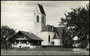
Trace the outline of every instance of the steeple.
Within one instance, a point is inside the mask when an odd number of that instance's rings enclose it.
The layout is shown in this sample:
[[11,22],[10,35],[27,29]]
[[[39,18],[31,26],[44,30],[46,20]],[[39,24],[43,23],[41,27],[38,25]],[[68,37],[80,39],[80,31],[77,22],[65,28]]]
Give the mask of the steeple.
[[38,6],[40,10],[39,12],[42,14],[46,15],[42,5],[38,3]]
[[34,32],[37,34],[41,32],[43,28],[46,24],[46,16],[43,6],[41,4],[37,4],[36,9],[35,7],[34,20]]
[[37,14],[41,14],[46,15],[44,9],[42,5],[38,3],[37,5],[36,3],[35,14],[39,13]]

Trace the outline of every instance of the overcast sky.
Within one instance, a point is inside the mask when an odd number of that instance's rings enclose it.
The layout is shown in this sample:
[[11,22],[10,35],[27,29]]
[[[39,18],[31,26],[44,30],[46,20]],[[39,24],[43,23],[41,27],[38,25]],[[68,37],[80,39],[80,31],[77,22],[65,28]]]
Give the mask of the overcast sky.
[[59,22],[61,17],[64,17],[64,13],[67,11],[71,11],[71,8],[75,8],[87,6],[85,5],[89,3],[89,1],[42,1],[44,2],[40,1],[8,1],[4,2],[6,1],[1,1],[1,25],[6,25],[17,30],[30,31],[32,31],[33,33],[34,29],[34,13],[37,2],[38,3],[42,4],[44,8],[46,15],[46,24],[52,25],[58,27],[58,22]]

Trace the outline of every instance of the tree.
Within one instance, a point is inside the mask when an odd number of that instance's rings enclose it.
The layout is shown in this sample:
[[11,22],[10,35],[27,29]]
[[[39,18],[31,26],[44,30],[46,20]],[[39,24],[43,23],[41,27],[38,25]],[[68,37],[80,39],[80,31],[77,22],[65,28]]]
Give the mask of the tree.
[[64,48],[69,48],[73,47],[73,41],[70,35],[71,33],[68,31],[67,30],[63,30],[62,37],[62,44]]
[[15,30],[10,28],[7,26],[2,26],[1,29],[1,47],[5,47],[4,48],[6,47],[6,49],[9,43],[10,42],[6,40],[8,39],[11,35],[13,35],[14,32],[15,34]]
[[68,36],[72,36],[73,39],[74,36],[78,36],[79,37],[79,41],[77,41],[81,44],[80,47],[86,47],[86,43],[89,42],[89,38],[86,36],[89,36],[89,9],[90,5],[89,4],[85,6],[87,7],[81,7],[73,9],[71,10],[73,11],[65,13],[65,18],[62,17],[61,20],[60,25],[65,25],[63,26],[67,27],[69,33],[70,31],[70,35]]

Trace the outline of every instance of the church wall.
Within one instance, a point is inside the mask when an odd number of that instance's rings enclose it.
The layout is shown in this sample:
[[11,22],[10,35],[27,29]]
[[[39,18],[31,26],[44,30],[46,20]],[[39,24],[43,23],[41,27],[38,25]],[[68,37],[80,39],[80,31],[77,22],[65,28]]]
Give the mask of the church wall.
[[48,35],[48,32],[41,32],[38,34],[38,38],[39,37],[43,40],[41,45],[48,45],[48,37],[47,39]]
[[35,23],[34,26],[35,31],[34,29],[34,31],[36,35],[41,31],[41,23]]
[[[40,31],[41,32],[43,28],[46,24],[46,15],[42,14],[38,14],[39,18],[39,22],[37,22],[37,13],[35,16],[34,23],[34,27],[35,31],[33,32],[37,35]],[[44,22],[41,21],[45,20],[44,21]]]
[[[52,45],[52,43],[51,43],[53,39],[52,39],[55,33],[53,32],[41,32],[38,34],[38,38],[39,36],[42,40],[43,39],[41,46],[42,45]],[[49,35],[50,37],[50,43],[49,40]]]
[[[35,10],[35,12],[34,17],[35,15],[34,24],[34,33],[35,31],[34,35],[35,34],[43,40],[42,43],[42,45],[52,45],[51,41],[52,43],[52,40],[54,41],[56,45],[59,45],[60,43],[59,39],[55,39],[55,40],[51,39],[54,37],[55,32],[51,32],[47,31],[48,32],[44,31],[46,32],[41,32],[44,26],[46,26],[46,16],[43,12],[42,14],[43,11],[40,9],[43,9],[39,7],[39,6],[40,5],[40,6],[43,6],[41,5],[40,4],[38,6],[37,4],[37,6]],[[37,16],[38,16],[38,17],[37,18]],[[39,20],[38,21],[38,19],[39,19]],[[53,29],[52,28],[52,30],[53,30]]]
[[52,43],[52,39],[54,36],[55,32],[48,32],[48,37],[47,37],[48,39],[50,35],[50,41],[49,45],[52,45],[51,41]]
[[52,39],[52,42],[54,42],[54,45],[60,45],[61,44],[61,40],[59,39]]

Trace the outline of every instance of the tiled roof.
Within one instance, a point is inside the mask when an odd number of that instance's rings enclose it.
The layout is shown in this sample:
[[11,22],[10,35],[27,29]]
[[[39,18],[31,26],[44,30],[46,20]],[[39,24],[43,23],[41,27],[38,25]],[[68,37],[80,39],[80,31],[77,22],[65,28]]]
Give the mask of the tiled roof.
[[38,4],[39,8],[41,13],[45,15],[45,12],[42,5]]
[[38,40],[42,41],[42,39],[35,35],[35,34],[23,31],[18,31],[20,32],[27,36],[28,37],[33,40]]
[[[65,31],[65,27],[55,27],[50,25],[46,25],[42,30],[42,32],[55,32],[55,34],[53,38],[55,39],[56,38],[57,40],[58,36],[60,38],[62,38],[62,34],[64,29]],[[56,35],[57,35],[57,36],[56,37]]]
[[62,38],[63,30],[65,30],[65,27],[56,27],[54,28],[55,32],[55,34],[53,38],[54,39],[58,39]]
[[58,33],[55,33],[53,38],[51,39],[60,39],[60,37],[56,34]]
[[65,27],[55,27],[55,31],[60,38],[62,38],[62,35],[64,29],[65,31]]
[[54,27],[50,25],[45,25],[47,26],[43,27],[42,32],[49,31],[50,32],[54,32]]

